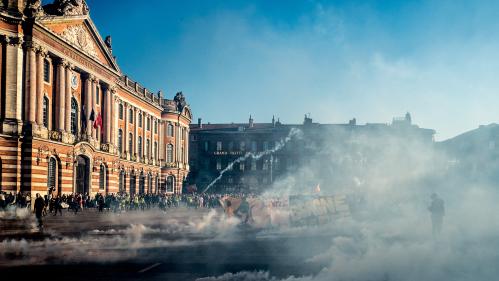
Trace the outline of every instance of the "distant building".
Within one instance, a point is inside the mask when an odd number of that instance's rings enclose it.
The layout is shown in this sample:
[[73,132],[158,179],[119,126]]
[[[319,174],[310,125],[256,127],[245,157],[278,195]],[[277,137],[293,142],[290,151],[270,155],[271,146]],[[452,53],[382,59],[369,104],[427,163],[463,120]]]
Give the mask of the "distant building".
[[[198,192],[202,190],[214,180],[230,163],[249,152],[260,153],[271,150],[289,135],[291,128],[300,129],[303,135],[299,138],[294,138],[281,149],[265,155],[257,160],[250,158],[235,165],[225,173],[222,177],[209,191],[214,192],[260,192],[265,190],[276,181],[287,175],[294,173],[303,166],[312,166],[316,169],[324,169],[324,173],[328,173],[332,162],[339,159],[320,151],[331,150],[332,145],[342,151],[349,151],[360,141],[377,138],[389,145],[390,139],[404,140],[417,140],[429,144],[433,143],[434,130],[428,129],[422,129],[412,123],[409,113],[403,119],[397,118],[390,124],[372,124],[358,125],[354,117],[348,124],[324,124],[314,123],[310,116],[305,116],[303,124],[283,124],[273,118],[271,123],[255,123],[251,115],[247,123],[203,124],[200,118],[197,124],[190,125],[190,145],[189,160],[190,172],[188,179],[189,185],[196,185]],[[325,165],[317,165],[319,161]],[[377,145],[381,145],[378,140]]]

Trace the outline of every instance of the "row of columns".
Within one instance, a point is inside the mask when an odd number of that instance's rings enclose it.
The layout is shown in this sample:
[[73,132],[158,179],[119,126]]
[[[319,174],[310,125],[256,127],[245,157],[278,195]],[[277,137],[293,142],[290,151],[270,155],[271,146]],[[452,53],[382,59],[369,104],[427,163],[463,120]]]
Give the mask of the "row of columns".
[[27,53],[27,76],[26,74],[27,86],[26,93],[27,93],[25,106],[26,118],[27,121],[32,124],[41,127],[45,127],[43,120],[43,111],[44,89],[44,59],[48,56],[48,52],[43,48],[31,43],[26,45]]

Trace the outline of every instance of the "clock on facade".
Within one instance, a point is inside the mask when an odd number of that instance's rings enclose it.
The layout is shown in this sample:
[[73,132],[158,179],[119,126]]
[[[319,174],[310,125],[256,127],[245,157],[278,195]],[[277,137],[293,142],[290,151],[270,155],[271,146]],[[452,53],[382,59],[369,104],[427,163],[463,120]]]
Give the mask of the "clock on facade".
[[71,85],[72,89],[76,90],[78,88],[78,84],[79,82],[78,77],[74,74],[72,74],[71,81]]

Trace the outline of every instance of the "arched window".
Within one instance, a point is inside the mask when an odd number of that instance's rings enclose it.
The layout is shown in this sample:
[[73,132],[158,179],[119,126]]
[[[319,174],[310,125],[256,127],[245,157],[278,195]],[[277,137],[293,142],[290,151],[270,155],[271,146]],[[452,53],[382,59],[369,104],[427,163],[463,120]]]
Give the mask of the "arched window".
[[148,174],[148,191],[146,192],[151,193],[152,193],[152,175],[150,174]]
[[166,184],[166,192],[173,192],[175,179],[174,180],[174,176],[171,175],[167,177]]
[[130,193],[129,191],[130,195],[131,195],[135,194],[136,188],[136,178],[135,174],[131,174],[130,177]]
[[131,155],[132,155],[133,149],[133,134],[131,133],[129,133],[128,151],[130,154]]
[[106,169],[104,164],[102,164],[100,165],[99,180],[99,189],[101,190],[105,190],[106,186]]
[[172,144],[168,144],[167,147],[167,161],[168,163],[172,163],[174,161],[173,158],[173,146]]
[[119,129],[118,132],[118,150],[121,155],[123,152],[122,147],[123,137],[123,133],[122,129]]
[[77,135],[78,129],[78,106],[77,102],[75,98],[72,98],[71,101],[71,132],[73,135]]
[[49,101],[47,97],[45,95],[43,98],[43,123],[44,127],[48,128],[48,111]]
[[124,107],[123,109],[123,104],[119,104],[119,119],[122,120],[123,120],[123,113]]
[[129,109],[129,123],[133,124],[134,123],[133,120],[133,110],[131,109]]
[[57,170],[57,161],[54,157],[50,157],[49,160],[48,166],[48,170],[47,187],[49,191],[52,190],[56,190],[56,186]]
[[167,129],[167,136],[172,137],[174,136],[174,126],[172,124],[168,124]]
[[138,138],[138,153],[139,157],[142,157],[142,138],[140,135]]
[[149,155],[150,149],[150,141],[148,138],[146,141],[146,148],[145,153],[148,158],[150,158],[150,153]]
[[120,193],[125,191],[125,174],[124,170],[121,170],[119,176],[119,191]]
[[139,113],[138,116],[138,125],[141,129],[142,127],[142,113]]
[[145,177],[142,171],[139,178],[139,194],[144,194],[145,182]]

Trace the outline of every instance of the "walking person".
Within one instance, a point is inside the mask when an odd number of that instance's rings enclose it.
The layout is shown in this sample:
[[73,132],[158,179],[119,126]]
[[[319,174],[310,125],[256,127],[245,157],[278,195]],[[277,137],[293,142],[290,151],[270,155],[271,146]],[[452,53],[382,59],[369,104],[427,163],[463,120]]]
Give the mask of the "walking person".
[[443,223],[443,218],[445,214],[445,208],[443,199],[442,199],[435,193],[434,192],[431,196],[431,200],[432,200],[428,209],[430,211],[431,215],[432,225],[432,229],[433,237],[435,238],[439,236],[441,232]]
[[34,209],[36,218],[38,222],[38,228],[41,229],[43,228],[43,220],[42,222],[43,212],[45,207],[45,203],[43,197],[41,197],[39,193],[37,193],[34,205]]

